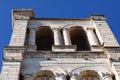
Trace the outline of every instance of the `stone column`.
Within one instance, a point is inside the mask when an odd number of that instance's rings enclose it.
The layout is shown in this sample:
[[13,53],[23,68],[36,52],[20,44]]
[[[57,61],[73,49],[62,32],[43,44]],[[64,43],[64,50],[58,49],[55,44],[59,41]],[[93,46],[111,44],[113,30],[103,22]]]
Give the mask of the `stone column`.
[[78,75],[77,74],[73,74],[70,79],[71,80],[78,80]]
[[67,28],[65,28],[63,29],[63,33],[64,41],[65,45],[71,45],[71,41],[69,33]]
[[29,45],[35,45],[35,31],[36,33],[35,28],[30,28],[29,39]]
[[63,74],[57,74],[55,78],[55,80],[66,80],[66,76]]
[[25,75],[24,78],[24,80],[33,80],[33,77],[30,75]]
[[94,33],[92,28],[88,28],[87,31],[87,35],[89,42],[91,46],[95,45],[99,45],[96,37]]
[[54,37],[54,45],[61,45],[62,43],[61,37],[60,30],[59,28],[55,28],[53,29]]

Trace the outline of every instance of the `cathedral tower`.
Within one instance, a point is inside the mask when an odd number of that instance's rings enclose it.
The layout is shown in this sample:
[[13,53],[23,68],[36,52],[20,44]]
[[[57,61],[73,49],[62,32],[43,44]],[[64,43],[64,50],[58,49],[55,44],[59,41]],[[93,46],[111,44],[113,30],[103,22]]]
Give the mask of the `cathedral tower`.
[[88,18],[35,18],[33,9],[13,9],[12,12],[12,34],[9,45],[8,46],[4,46],[4,53],[2,71],[1,70],[0,80],[120,80],[120,47],[118,43],[108,25],[104,16],[105,15],[92,15]]

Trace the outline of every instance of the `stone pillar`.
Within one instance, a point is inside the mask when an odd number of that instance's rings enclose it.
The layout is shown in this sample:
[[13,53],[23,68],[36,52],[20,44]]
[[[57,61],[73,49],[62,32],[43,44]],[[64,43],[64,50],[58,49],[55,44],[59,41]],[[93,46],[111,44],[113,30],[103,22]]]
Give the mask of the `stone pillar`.
[[96,37],[94,33],[92,28],[88,28],[87,31],[87,35],[89,42],[91,46],[95,45],[99,45]]
[[29,39],[29,45],[35,45],[35,31],[36,33],[35,28],[30,28]]
[[24,78],[24,80],[33,80],[33,77],[30,75],[25,75]]
[[67,28],[65,28],[63,29],[63,33],[64,41],[65,45],[71,45],[71,41],[69,33]]
[[77,74],[73,74],[70,79],[71,80],[78,80],[78,75]]
[[53,29],[54,37],[54,45],[61,45],[62,43],[61,37],[60,30],[59,28],[55,28]]
[[55,80],[66,80],[66,76],[63,74],[58,74],[57,72],[57,76],[56,74]]

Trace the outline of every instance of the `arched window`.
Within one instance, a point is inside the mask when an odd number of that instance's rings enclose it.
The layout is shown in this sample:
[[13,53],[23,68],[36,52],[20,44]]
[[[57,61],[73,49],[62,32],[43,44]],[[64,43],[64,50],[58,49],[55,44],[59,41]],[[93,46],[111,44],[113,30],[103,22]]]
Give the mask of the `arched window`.
[[86,70],[81,72],[80,72],[78,80],[100,80],[100,76],[97,74],[98,73],[92,70]]
[[50,27],[46,26],[45,26],[38,28],[38,30],[36,32],[36,40],[37,50],[51,50],[52,44],[54,43],[53,34],[53,33]]
[[85,31],[84,32],[83,28],[79,27],[72,27],[72,29],[71,27],[69,31],[72,44],[73,45],[77,45],[77,50],[81,50],[82,51],[86,50],[90,50],[90,49],[87,37]]
[[47,70],[44,70],[37,72],[33,74],[33,80],[55,80],[55,77],[52,71]]

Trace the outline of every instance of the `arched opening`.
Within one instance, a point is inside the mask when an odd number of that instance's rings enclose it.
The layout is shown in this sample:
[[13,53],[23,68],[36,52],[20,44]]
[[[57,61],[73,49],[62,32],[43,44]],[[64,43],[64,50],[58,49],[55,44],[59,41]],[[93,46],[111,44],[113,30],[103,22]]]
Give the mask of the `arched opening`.
[[78,80],[100,80],[100,75],[99,77],[98,73],[92,70],[87,70],[80,72]]
[[77,45],[77,50],[81,50],[82,51],[86,50],[90,50],[90,49],[87,37],[85,31],[84,32],[83,28],[79,27],[72,27],[72,29],[71,27],[69,31],[72,44],[73,45]]
[[51,50],[52,45],[54,42],[53,37],[53,33],[51,29],[49,28],[51,27],[44,26],[42,27],[40,27],[36,32],[36,40],[37,50]]
[[37,72],[33,74],[33,80],[55,80],[55,76],[52,71],[48,70],[44,70]]

